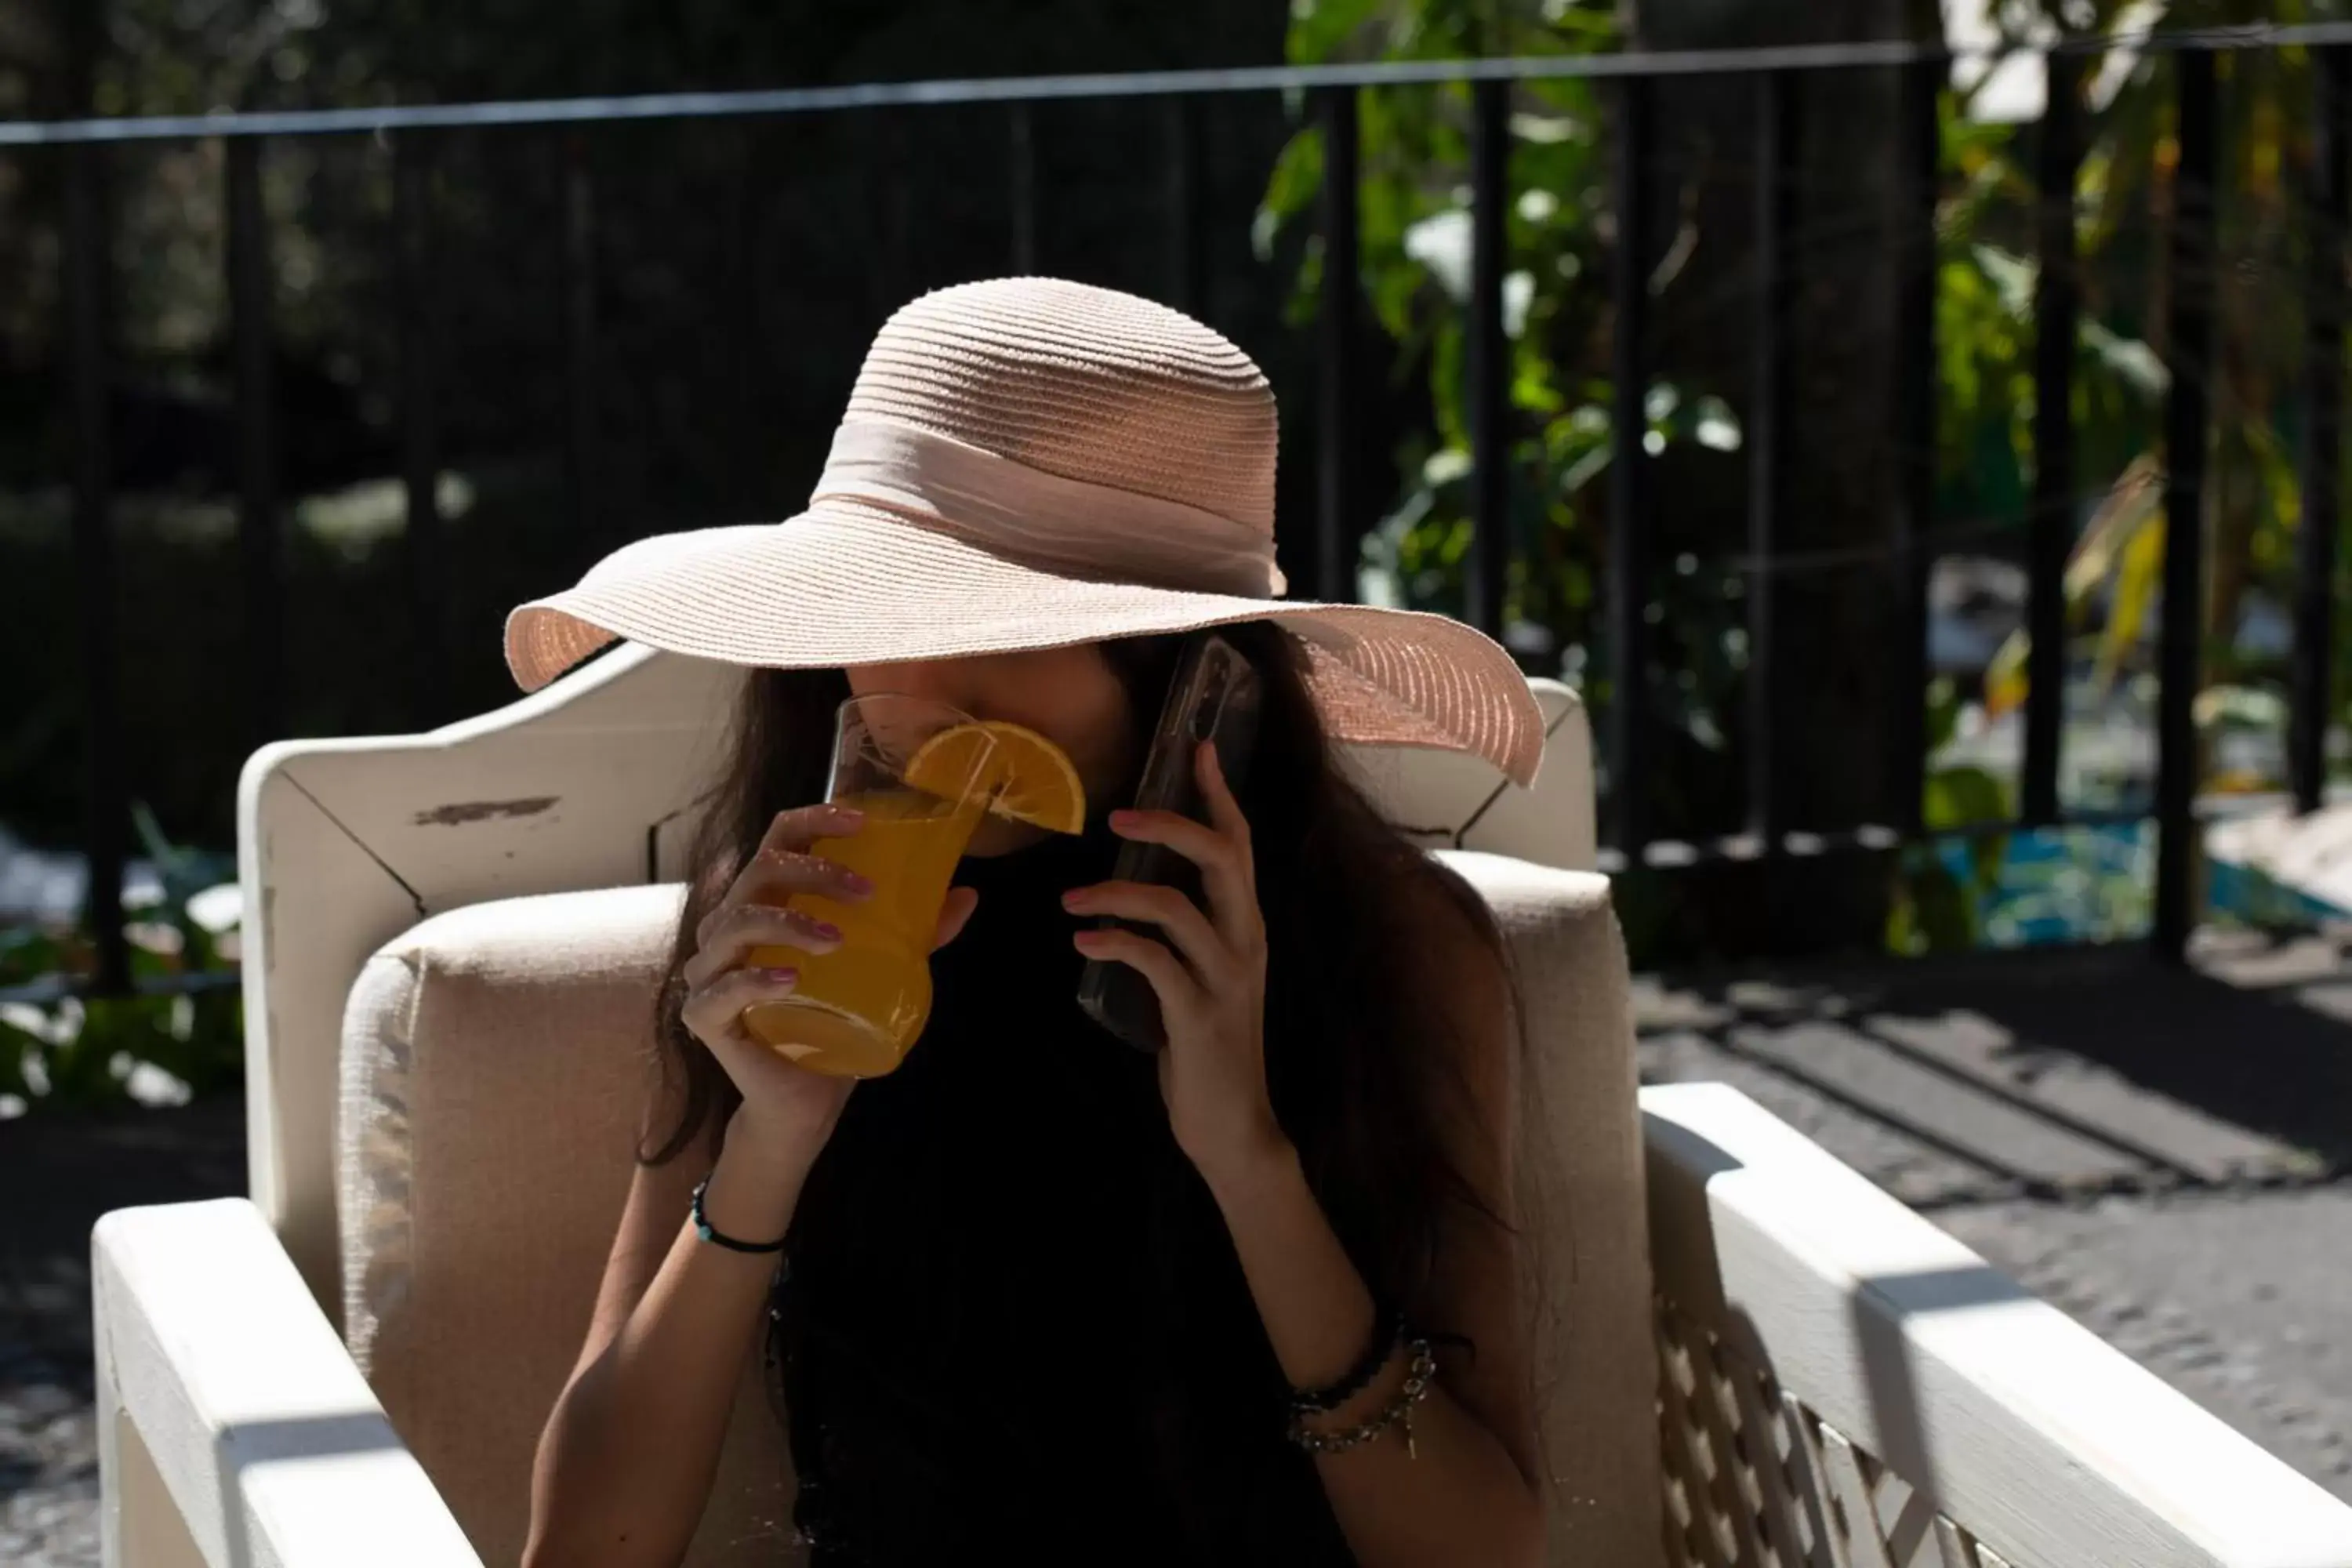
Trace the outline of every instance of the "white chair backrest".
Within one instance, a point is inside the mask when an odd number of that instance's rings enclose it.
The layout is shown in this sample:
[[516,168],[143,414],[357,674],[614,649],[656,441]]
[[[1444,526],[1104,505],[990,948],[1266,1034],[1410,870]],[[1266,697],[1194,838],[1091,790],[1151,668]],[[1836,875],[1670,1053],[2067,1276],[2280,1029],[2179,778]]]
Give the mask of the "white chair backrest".
[[[423,735],[281,742],[257,752],[244,769],[239,799],[239,866],[247,911],[244,965],[250,1191],[328,1311],[339,1311],[332,1139],[339,1031],[349,989],[370,953],[418,921],[459,907],[519,895],[661,881],[677,876],[687,805],[712,769],[741,676],[736,668],[625,645],[525,700]],[[1594,851],[1590,734],[1577,696],[1554,681],[1534,683],[1550,731],[1542,774],[1532,791],[1506,784],[1480,762],[1430,752],[1358,752],[1354,758],[1383,810],[1429,845],[1482,849],[1572,870],[1591,868]]]

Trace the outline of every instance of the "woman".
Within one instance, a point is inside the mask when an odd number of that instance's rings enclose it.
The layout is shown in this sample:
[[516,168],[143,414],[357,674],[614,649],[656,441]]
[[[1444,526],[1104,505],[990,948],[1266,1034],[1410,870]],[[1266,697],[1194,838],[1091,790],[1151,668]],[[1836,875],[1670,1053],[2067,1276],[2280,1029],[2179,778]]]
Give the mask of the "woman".
[[[1031,279],[942,290],[894,316],[870,352],[810,511],[786,524],[646,540],[509,621],[509,659],[531,688],[616,636],[750,666],[729,765],[708,806],[657,1019],[661,1068],[637,1171],[581,1359],[541,1436],[529,1563],[675,1564],[701,1515],[741,1363],[765,1330],[801,1485],[794,1517],[818,1563],[931,1563],[982,1547],[1020,1562],[1534,1564],[1545,1531],[1508,1183],[1515,1030],[1501,942],[1476,896],[1387,826],[1335,764],[1334,738],[1478,752],[1524,783],[1540,752],[1540,718],[1506,655],[1465,627],[1425,616],[1281,602],[1272,544],[1273,404],[1255,366],[1222,338],[1175,312],[1109,291]],[[743,1033],[743,1010],[790,994],[794,970],[746,966],[753,948],[828,951],[837,933],[782,907],[795,892],[856,900],[867,889],[809,845],[857,831],[856,816],[820,805],[831,715],[842,699],[905,691],[1038,731],[1069,752],[1096,806],[1080,837],[977,842],[940,924],[932,1019],[898,1073],[858,1085],[798,1069]],[[1255,765],[1236,792],[1205,746],[1193,760],[1211,820],[1122,811],[1184,632],[1214,625],[1252,660],[1266,684]],[[1071,1000],[1087,957],[1131,966],[1160,997],[1168,1048],[1144,1057],[1097,1031]],[[1120,841],[1161,843],[1200,867],[1202,898],[1108,879]]]

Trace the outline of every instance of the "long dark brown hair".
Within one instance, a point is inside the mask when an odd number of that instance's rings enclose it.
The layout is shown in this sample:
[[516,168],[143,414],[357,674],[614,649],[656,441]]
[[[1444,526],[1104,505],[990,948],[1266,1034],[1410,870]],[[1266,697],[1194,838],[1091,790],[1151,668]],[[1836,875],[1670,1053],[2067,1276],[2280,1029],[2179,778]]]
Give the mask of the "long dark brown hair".
[[[1507,975],[1502,942],[1482,899],[1387,823],[1341,767],[1307,685],[1305,645],[1275,624],[1261,621],[1223,628],[1265,679],[1263,717],[1255,762],[1240,797],[1250,821],[1268,944],[1267,1068],[1271,1100],[1335,1229],[1376,1294],[1408,1306],[1425,1305],[1442,1237],[1451,1224],[1501,1222],[1465,1165],[1463,1132],[1477,1125],[1462,1065],[1474,1043],[1461,1040],[1447,989],[1485,978],[1461,970],[1462,933],[1494,957],[1487,976]],[[688,893],[656,1012],[662,1094],[640,1158],[662,1164],[700,1142],[714,1149],[737,1095],[717,1062],[679,1022],[683,965],[694,952],[694,932],[780,812],[823,797],[834,710],[850,693],[841,672],[755,670],[747,677],[724,771],[709,795],[689,857]],[[1127,690],[1139,731],[1156,717],[1183,639],[1164,636],[1104,643],[1102,651]]]

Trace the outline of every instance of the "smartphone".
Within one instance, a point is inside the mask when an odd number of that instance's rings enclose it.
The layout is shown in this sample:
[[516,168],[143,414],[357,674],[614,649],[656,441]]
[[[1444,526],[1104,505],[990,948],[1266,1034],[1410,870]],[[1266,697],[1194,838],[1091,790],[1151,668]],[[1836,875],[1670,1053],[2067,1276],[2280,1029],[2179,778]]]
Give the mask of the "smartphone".
[[[1261,697],[1261,679],[1244,656],[1215,632],[1202,632],[1187,640],[1153,733],[1133,806],[1139,810],[1171,811],[1205,823],[1210,816],[1195,774],[1194,755],[1201,742],[1213,741],[1227,784],[1238,792],[1245,779],[1256,739]],[[1156,994],[1139,973],[1124,964],[1091,959],[1083,970],[1077,1001],[1082,1009],[1108,1032],[1139,1050],[1156,1053],[1167,1041]],[[1115,879],[1171,886],[1197,901],[1203,892],[1197,866],[1164,845],[1124,843],[1113,873]],[[1134,924],[1107,918],[1104,926]],[[1157,938],[1157,928],[1133,927]]]

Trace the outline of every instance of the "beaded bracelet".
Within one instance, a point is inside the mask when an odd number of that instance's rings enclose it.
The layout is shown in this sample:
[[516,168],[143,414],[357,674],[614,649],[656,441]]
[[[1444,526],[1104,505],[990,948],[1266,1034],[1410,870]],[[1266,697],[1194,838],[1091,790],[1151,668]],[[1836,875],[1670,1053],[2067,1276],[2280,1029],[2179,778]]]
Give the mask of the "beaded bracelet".
[[1391,1426],[1402,1424],[1410,1458],[1418,1457],[1412,1425],[1412,1408],[1427,1396],[1434,1380],[1437,1366],[1428,1341],[1415,1338],[1407,1344],[1410,1362],[1407,1376],[1398,1394],[1375,1415],[1358,1425],[1334,1432],[1319,1432],[1307,1427],[1305,1412],[1294,1414],[1288,1437],[1309,1453],[1320,1455],[1345,1452],[1371,1442]]
[[1318,1389],[1293,1390],[1290,1405],[1294,1415],[1324,1414],[1340,1407],[1368,1388],[1385,1366],[1403,1333],[1401,1317],[1392,1307],[1382,1305],[1377,1308],[1373,1331],[1356,1364],[1338,1382]]
[[697,1236],[701,1241],[740,1253],[750,1254],[772,1254],[782,1252],[787,1239],[781,1237],[771,1243],[746,1242],[725,1235],[713,1228],[706,1217],[704,1204],[709,1180],[707,1178],[694,1188],[691,1207],[691,1221]]

